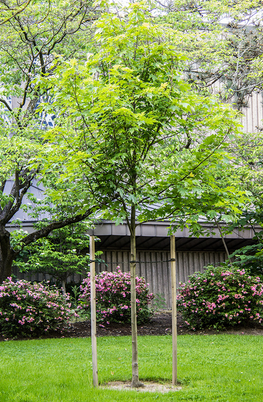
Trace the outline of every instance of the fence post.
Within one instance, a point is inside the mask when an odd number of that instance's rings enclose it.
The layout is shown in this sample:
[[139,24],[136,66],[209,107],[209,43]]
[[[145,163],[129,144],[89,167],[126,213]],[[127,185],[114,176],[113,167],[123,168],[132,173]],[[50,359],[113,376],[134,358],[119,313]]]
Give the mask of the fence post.
[[176,257],[175,240],[175,236],[173,235],[171,236],[170,237],[170,242],[171,264],[171,272],[172,294],[172,351],[173,355],[172,380],[172,384],[175,385],[177,384],[177,310],[176,287]]
[[97,350],[96,327],[96,299],[95,276],[95,240],[94,236],[90,236],[90,290],[91,294],[90,298],[91,308],[91,332],[92,352],[92,356],[93,378],[93,386],[96,387],[98,386],[98,380],[97,357]]

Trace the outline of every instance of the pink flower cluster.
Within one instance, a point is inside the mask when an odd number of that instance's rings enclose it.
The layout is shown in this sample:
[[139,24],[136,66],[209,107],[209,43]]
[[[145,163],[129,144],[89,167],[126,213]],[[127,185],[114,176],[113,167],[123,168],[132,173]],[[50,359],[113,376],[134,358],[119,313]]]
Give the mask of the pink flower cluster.
[[[103,323],[116,322],[129,322],[131,313],[130,293],[131,281],[131,276],[129,272],[122,272],[118,266],[116,272],[102,272],[95,277],[97,315],[97,319]],[[149,305],[154,296],[149,291],[149,285],[145,283],[145,279],[143,278],[136,277],[136,295],[137,315],[138,323],[148,319],[153,312],[149,309]],[[77,308],[89,308],[90,304],[90,274],[88,274],[88,278],[84,279],[80,288],[81,293],[79,298],[80,304]]]
[[50,286],[39,283],[33,283],[23,280],[15,282],[10,277],[0,285],[0,322],[3,334],[9,337],[35,335],[39,335],[50,330],[55,331],[60,331],[68,325],[71,314],[69,299],[69,295],[64,295],[54,286]]
[[214,328],[221,329],[230,325],[236,325],[252,319],[261,324],[263,321],[263,312],[262,308],[263,302],[263,284],[258,277],[252,277],[243,270],[221,266],[219,267],[208,267],[204,274],[199,273],[192,275],[187,283],[180,283],[179,294],[177,298],[178,302],[178,310],[182,312],[184,320],[192,328]]

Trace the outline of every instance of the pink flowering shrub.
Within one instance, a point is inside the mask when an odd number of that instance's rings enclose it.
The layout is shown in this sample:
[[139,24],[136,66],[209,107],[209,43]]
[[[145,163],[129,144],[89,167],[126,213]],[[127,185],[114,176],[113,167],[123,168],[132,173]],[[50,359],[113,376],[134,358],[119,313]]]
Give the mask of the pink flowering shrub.
[[[131,280],[130,273],[126,272],[123,273],[118,267],[116,272],[102,272],[95,277],[96,295],[97,320],[103,324],[109,324],[110,322],[127,323],[131,322],[131,311],[130,288]],[[154,312],[149,308],[149,304],[154,297],[152,293],[149,293],[149,289],[144,278],[136,277],[136,296],[137,320],[138,324],[142,324],[148,321]],[[79,299],[81,303],[80,308],[90,308],[90,274],[88,274],[88,278],[84,279],[80,288],[80,294]]]
[[71,315],[70,310],[70,305],[68,302],[69,296],[61,294],[55,286],[45,286],[40,283],[31,283],[25,280],[21,280],[14,282],[11,278],[7,278],[0,286],[0,330],[5,337],[19,337],[38,336],[53,331],[61,331],[66,328]]
[[186,283],[180,283],[179,294],[177,298],[178,302],[178,310],[181,312],[186,324],[193,330],[197,329],[208,328],[223,329],[230,326],[247,323],[253,321],[262,324],[263,316],[263,285],[259,277],[251,276],[243,270],[224,265],[219,267],[208,266],[205,272],[192,275]]

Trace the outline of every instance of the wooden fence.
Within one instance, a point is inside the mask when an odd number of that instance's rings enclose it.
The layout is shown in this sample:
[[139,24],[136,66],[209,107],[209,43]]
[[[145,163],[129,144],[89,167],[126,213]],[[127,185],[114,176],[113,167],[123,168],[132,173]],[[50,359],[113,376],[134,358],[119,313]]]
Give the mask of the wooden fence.
[[[145,277],[146,282],[149,283],[150,291],[156,294],[162,295],[166,301],[167,308],[171,308],[171,282],[170,259],[170,252],[139,251],[137,254],[137,275]],[[179,282],[187,282],[188,276],[198,271],[203,272],[206,265],[213,264],[217,265],[221,262],[225,261],[226,257],[225,252],[177,252],[176,255],[177,287],[179,286]],[[97,264],[97,272],[105,271],[114,271],[118,265],[123,272],[129,271],[129,251],[104,251],[100,258],[104,260],[106,263]]]
[[[171,307],[171,283],[170,260],[170,253],[166,251],[137,251],[137,275],[145,277],[147,283],[149,283],[150,291],[165,298],[166,306],[169,310]],[[226,257],[225,252],[177,252],[177,262],[176,266],[177,276],[177,288],[180,282],[187,282],[188,276],[198,271],[203,272],[205,266],[212,264],[216,265],[221,262],[225,261]],[[129,271],[129,251],[112,251],[106,250],[99,258],[105,262],[96,263],[96,272],[109,271],[115,271],[118,265],[123,272]],[[14,270],[14,274],[19,278],[24,278],[38,281],[51,279],[48,275],[38,274],[32,275],[22,274]],[[78,283],[84,278],[80,275],[72,275],[67,282],[74,282]]]

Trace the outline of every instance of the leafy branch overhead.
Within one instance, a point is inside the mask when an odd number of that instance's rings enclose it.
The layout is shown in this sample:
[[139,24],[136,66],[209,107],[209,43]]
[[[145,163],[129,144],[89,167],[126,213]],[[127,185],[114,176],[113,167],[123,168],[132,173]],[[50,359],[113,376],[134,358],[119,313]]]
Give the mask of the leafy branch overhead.
[[[223,175],[226,179],[225,167],[232,162],[225,148],[232,134],[239,131],[236,114],[229,105],[221,104],[217,98],[199,93],[182,78],[187,59],[177,52],[174,43],[176,32],[171,24],[156,24],[145,5],[134,4],[130,13],[122,19],[113,14],[107,14],[95,23],[94,46],[86,61],[80,62],[74,59],[58,67],[57,75],[48,79],[46,84],[53,88],[53,104],[41,106],[56,111],[56,127],[46,134],[46,139],[50,142],[54,141],[60,145],[61,152],[57,158],[59,164],[62,160],[66,170],[59,180],[74,180],[80,167],[88,190],[93,192],[95,196],[107,198],[110,193],[116,195],[109,211],[109,217],[115,216],[118,221],[127,220],[130,225],[130,208],[136,205],[138,219],[144,220],[181,214],[183,207],[194,210],[194,215],[205,213],[218,204],[218,209],[224,210],[223,197],[227,198],[225,211],[230,208],[234,214],[238,213],[243,192],[238,192],[239,202],[235,200],[229,177],[224,187],[218,178]],[[161,201],[163,205],[160,210],[151,211],[148,205]],[[52,150],[50,158],[54,161]]]

